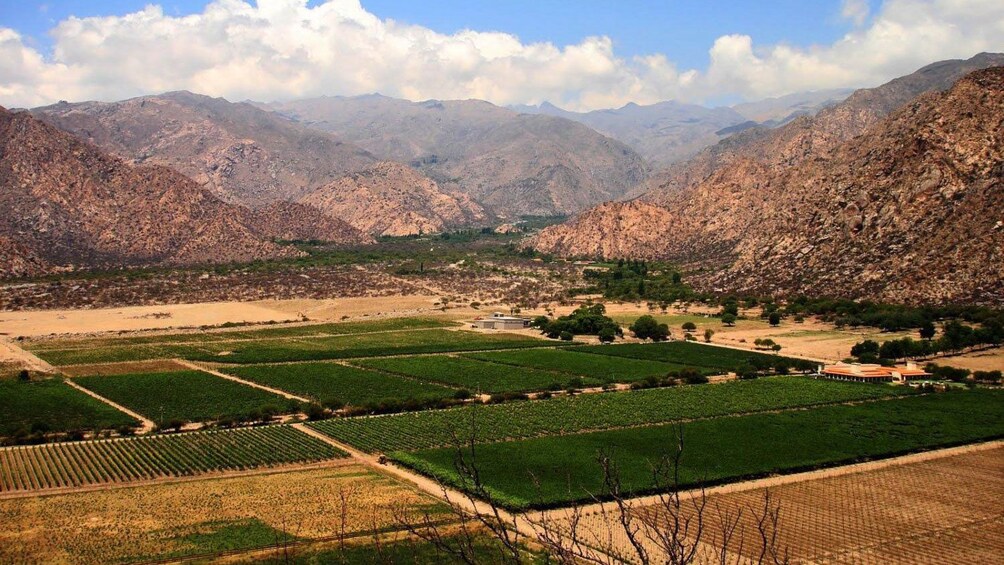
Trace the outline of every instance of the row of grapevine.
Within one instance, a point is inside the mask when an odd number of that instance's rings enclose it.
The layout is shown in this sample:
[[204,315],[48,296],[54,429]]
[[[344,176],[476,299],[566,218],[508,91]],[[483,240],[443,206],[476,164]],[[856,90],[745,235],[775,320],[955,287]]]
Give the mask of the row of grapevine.
[[775,377],[748,381],[738,381],[716,385],[703,385],[563,397],[548,400],[477,406],[376,417],[335,419],[308,424],[321,432],[368,452],[384,452],[421,449],[453,445],[456,436],[468,440],[473,425],[478,441],[491,442],[669,422],[872,399],[911,393],[910,389],[816,380],[804,377]]
[[95,441],[49,444],[0,449],[0,493],[4,492],[69,487],[191,475],[222,470],[241,470],[282,464],[311,462],[346,456],[342,452],[322,441],[288,426],[225,430]]

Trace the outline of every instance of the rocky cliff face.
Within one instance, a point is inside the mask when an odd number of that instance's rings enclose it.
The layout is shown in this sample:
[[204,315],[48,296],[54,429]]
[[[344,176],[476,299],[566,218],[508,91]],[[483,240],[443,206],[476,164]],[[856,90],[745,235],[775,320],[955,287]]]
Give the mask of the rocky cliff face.
[[23,113],[14,114],[0,108],[0,209],[0,236],[17,243],[12,264],[4,263],[3,272],[23,271],[35,275],[34,264],[95,266],[146,263],[230,262],[297,255],[298,251],[265,241],[249,225],[248,210],[224,203],[180,173],[161,166],[133,167],[72,136]]
[[[623,218],[600,234],[580,219],[546,230],[531,244],[548,251],[576,255],[609,254],[596,244],[597,239],[615,239],[605,245],[628,256],[658,256],[696,264],[711,270],[698,281],[707,288],[780,294],[800,293],[876,298],[897,301],[951,301],[1004,302],[1004,240],[1002,140],[1004,113],[1004,69],[999,67],[965,76],[946,93],[936,92],[947,76],[994,59],[990,55],[962,64],[936,65],[872,91],[859,92],[813,119],[799,119],[774,133],[744,132],[722,144],[645,197],[669,212],[668,218],[648,211],[649,220]],[[930,91],[883,118],[888,109],[917,90]],[[628,214],[637,204],[614,204]],[[662,241],[661,252],[652,253],[654,239]],[[608,209],[606,216],[622,214]],[[615,228],[630,224],[634,229]]]
[[135,164],[158,164],[170,167],[188,176],[226,202],[257,208],[279,201],[290,201],[350,171],[359,170],[377,162],[373,156],[356,146],[341,141],[328,134],[302,127],[253,106],[184,92],[176,92],[155,96],[149,96],[113,103],[90,102],[75,104],[62,103],[32,110],[33,115]]
[[385,159],[410,164],[437,182],[444,190],[465,193],[500,217],[514,217],[524,214],[546,215],[573,213],[603,201],[617,198],[647,178],[648,170],[644,161],[627,146],[578,123],[557,117],[525,115],[480,101],[429,101],[417,103],[374,95],[350,98],[333,97],[274,104],[269,107],[304,124],[330,132]]
[[320,188],[301,199],[301,203],[311,206],[332,217],[342,218],[350,225],[364,233],[376,236],[395,236],[441,232],[451,228],[481,223],[488,219],[483,209],[466,195],[444,192],[436,183],[412,169],[399,163],[385,162],[364,171],[350,174]]

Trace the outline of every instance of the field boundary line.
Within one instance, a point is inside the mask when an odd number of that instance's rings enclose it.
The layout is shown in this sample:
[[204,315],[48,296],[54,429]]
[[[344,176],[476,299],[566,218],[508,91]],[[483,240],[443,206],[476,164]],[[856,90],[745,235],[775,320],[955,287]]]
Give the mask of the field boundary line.
[[349,467],[360,464],[349,457],[337,457],[312,463],[297,463],[263,466],[252,469],[239,470],[213,471],[198,474],[182,476],[164,476],[151,479],[129,480],[92,484],[74,487],[45,488],[0,492],[0,500],[46,497],[110,490],[133,488],[170,484],[231,479],[251,476],[277,474],[330,468]]
[[174,359],[180,364],[189,368],[254,388],[262,390],[281,396],[285,398],[307,403],[312,402],[308,399],[281,390],[256,383],[206,367],[198,365],[197,363],[182,359]]
[[[988,441],[913,453],[869,461],[782,475],[772,476],[720,485],[704,489],[692,489],[681,492],[681,499],[686,500],[701,496],[702,491],[705,496],[734,493],[856,474],[898,466],[946,458],[953,456],[998,449],[1004,449],[1004,440],[997,439]],[[585,515],[601,514],[603,510],[609,512],[615,509],[613,501],[579,506],[580,511]],[[638,509],[660,503],[660,495],[648,495],[627,500]],[[569,506],[546,511],[556,513],[569,510]]]
[[84,393],[134,418],[140,421],[142,425],[139,434],[147,434],[155,428],[155,423],[151,420],[129,409],[74,382],[72,378],[68,377],[63,380],[67,385]]

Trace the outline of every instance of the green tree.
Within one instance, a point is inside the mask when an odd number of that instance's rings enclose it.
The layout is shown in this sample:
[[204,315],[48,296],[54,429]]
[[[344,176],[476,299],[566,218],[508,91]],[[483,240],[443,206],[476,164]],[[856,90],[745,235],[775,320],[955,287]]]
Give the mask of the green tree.
[[628,328],[634,335],[640,339],[651,339],[654,341],[663,341],[669,338],[670,332],[667,324],[661,324],[653,317],[649,315],[642,315]]
[[683,330],[691,332],[696,330],[697,328],[696,324],[690,321],[689,321],[682,324],[682,328]]
[[614,341],[616,335],[613,329],[606,326],[597,333],[600,343],[610,343]]
[[768,319],[770,325],[775,327],[779,325],[781,321],[781,316],[779,312],[774,311],[769,314]]
[[736,319],[736,315],[729,313],[724,313],[721,318],[723,323],[727,326],[731,327],[735,325]]
[[713,336],[715,332],[711,329],[707,328],[704,333],[704,339],[706,343],[711,343],[712,337]]
[[931,340],[935,336],[936,330],[934,324],[930,321],[926,321],[919,330],[919,334],[922,339]]

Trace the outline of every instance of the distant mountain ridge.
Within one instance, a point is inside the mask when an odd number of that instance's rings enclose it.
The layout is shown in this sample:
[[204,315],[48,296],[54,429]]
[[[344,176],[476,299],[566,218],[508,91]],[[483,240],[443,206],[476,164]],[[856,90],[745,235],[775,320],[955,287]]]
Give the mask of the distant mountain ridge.
[[931,65],[877,88],[858,91],[841,103],[777,129],[755,128],[740,132],[656,177],[639,202],[611,203],[586,212],[565,224],[546,229],[528,243],[538,249],[563,255],[668,258],[702,270],[696,281],[706,289],[741,292],[826,294],[903,301],[1004,303],[1004,229],[1001,151],[1004,88],[1004,54],[982,54],[966,61],[946,61]]
[[62,103],[30,110],[35,116],[95,144],[104,150],[136,164],[158,164],[170,167],[188,176],[227,202],[258,208],[279,201],[292,201],[346,173],[363,169],[377,162],[376,158],[362,149],[321,132],[300,126],[248,104],[236,103],[183,91],[136,98],[114,103],[87,102],[74,104]]
[[432,179],[446,192],[464,193],[497,216],[511,218],[526,214],[545,215],[573,213],[605,200],[617,198],[648,179],[649,169],[645,161],[627,146],[578,123],[561,118],[525,115],[478,100],[413,102],[376,95],[353,97],[329,97],[269,104],[269,108],[305,125],[326,131],[350,143],[356,144],[382,159],[409,164]]

